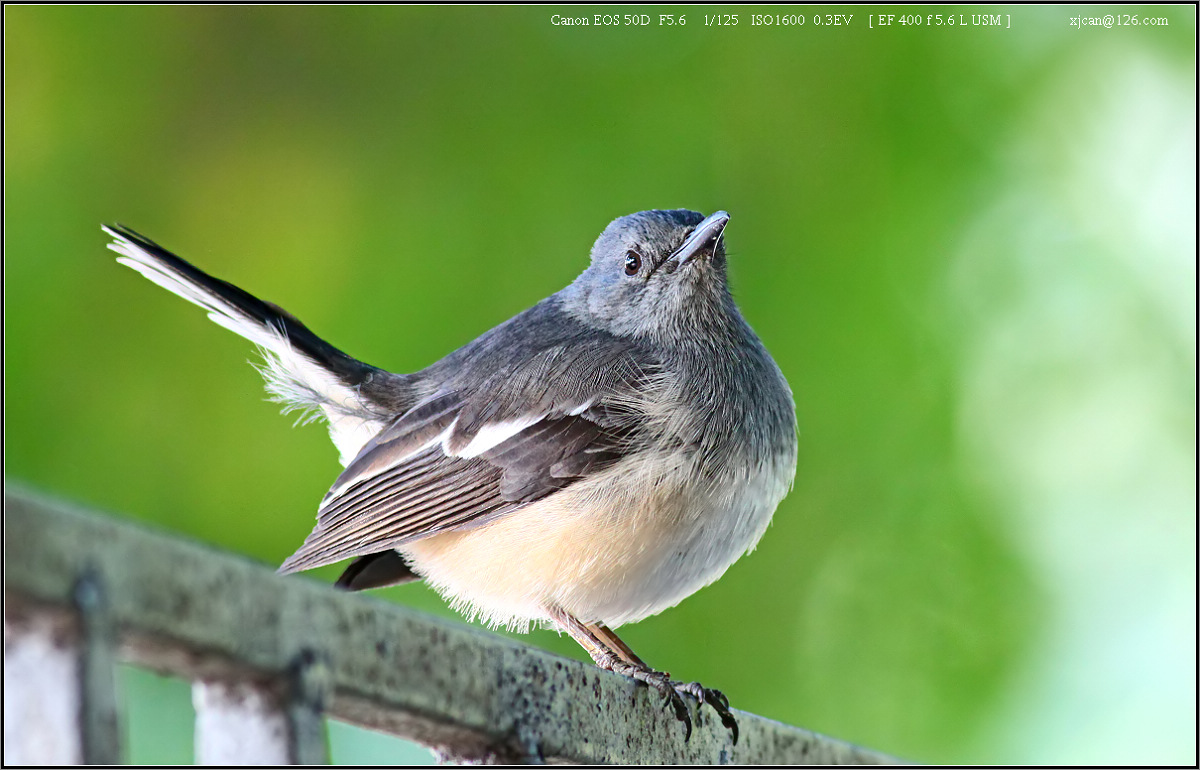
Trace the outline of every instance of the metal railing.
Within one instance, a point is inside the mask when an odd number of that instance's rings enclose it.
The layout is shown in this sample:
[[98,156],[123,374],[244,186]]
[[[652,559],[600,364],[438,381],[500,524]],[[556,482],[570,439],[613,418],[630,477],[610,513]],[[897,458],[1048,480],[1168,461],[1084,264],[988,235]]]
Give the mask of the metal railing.
[[331,717],[421,743],[445,760],[481,762],[871,764],[895,761],[886,756],[744,712],[737,712],[741,737],[736,745],[709,709],[698,709],[692,740],[685,742],[678,722],[653,693],[626,678],[465,626],[438,620],[366,596],[344,593],[310,580],[282,577],[260,564],[6,485],[4,520],[4,764],[118,763],[123,759],[113,667],[123,661],[193,681],[197,762],[220,764],[326,762],[324,718]]

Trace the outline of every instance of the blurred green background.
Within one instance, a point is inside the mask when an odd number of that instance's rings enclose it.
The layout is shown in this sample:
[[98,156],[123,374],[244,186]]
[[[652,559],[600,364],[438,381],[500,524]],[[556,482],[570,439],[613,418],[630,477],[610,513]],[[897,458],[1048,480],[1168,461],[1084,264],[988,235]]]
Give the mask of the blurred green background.
[[[648,208],[728,209],[732,284],[741,307],[788,377],[796,397],[801,451],[796,484],[759,547],[710,588],[622,634],[648,662],[722,689],[738,707],[918,762],[1195,764],[1196,7],[427,7],[41,7],[5,6],[5,477],[277,565],[301,542],[339,465],[321,427],[294,428],[264,396],[249,344],[206,320],[203,313],[115,263],[99,224],[122,221],[219,276],[287,308],[348,353],[397,372],[419,369],[566,284],[584,267],[592,240],[613,217]],[[192,725],[187,683],[127,671],[131,759],[143,763],[190,762]],[[335,761],[408,762],[426,756],[396,740],[333,725]],[[556,27],[552,15],[648,13],[652,27]],[[387,599],[453,618],[443,601],[420,584],[381,592]],[[1110,14],[1165,19],[1167,25],[1073,29],[1070,17]],[[751,13],[804,13],[805,27],[752,25]],[[919,14],[923,24],[868,28],[867,13]],[[528,642],[586,660],[571,640],[539,631]],[[930,27],[932,13],[964,13],[967,25]],[[738,13],[738,26],[705,26],[705,14]],[[815,25],[814,15],[854,14],[849,26]],[[973,26],[971,13],[1001,14],[1003,26]],[[687,16],[686,26],[657,26],[659,12]]]

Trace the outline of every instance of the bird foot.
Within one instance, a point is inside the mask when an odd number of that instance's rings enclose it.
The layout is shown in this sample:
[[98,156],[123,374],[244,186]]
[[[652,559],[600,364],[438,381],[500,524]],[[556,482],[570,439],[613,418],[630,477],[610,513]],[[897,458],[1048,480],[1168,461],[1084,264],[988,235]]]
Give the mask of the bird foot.
[[737,722],[730,710],[728,698],[718,690],[707,688],[696,682],[687,683],[671,680],[668,673],[636,666],[620,661],[612,661],[611,670],[630,677],[653,688],[663,695],[663,707],[671,706],[677,719],[685,724],[685,741],[689,741],[692,733],[692,719],[690,710],[684,696],[689,696],[696,701],[698,705],[708,704],[718,715],[724,727],[730,730],[733,744],[737,743],[739,732]]

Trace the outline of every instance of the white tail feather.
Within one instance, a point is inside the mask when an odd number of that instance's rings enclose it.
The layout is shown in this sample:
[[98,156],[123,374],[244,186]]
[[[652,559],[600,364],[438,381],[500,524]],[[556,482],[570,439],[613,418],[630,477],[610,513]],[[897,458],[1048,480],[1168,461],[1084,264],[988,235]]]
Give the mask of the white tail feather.
[[365,403],[354,389],[292,345],[283,331],[248,314],[240,308],[173,268],[158,257],[116,231],[103,227],[115,240],[107,246],[119,254],[117,261],[137,271],[150,281],[204,309],[211,321],[255,343],[264,359],[264,364],[257,367],[263,376],[272,399],[284,405],[284,412],[300,409],[304,412],[301,422],[305,422],[321,413],[328,420],[331,437],[340,452],[342,464],[347,465],[363,446],[383,425],[382,418],[370,404]]

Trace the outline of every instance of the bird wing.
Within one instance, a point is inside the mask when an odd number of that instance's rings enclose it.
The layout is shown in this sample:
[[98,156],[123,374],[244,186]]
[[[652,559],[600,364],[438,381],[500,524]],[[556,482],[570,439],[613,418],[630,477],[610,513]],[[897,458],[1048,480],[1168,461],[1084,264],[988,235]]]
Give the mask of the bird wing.
[[294,572],[392,548],[440,531],[476,525],[519,509],[615,462],[630,451],[630,437],[636,432],[638,419],[625,400],[575,396],[563,401],[479,420],[480,413],[495,404],[495,398],[479,394],[473,399],[453,391],[435,393],[395,420],[367,443],[334,484],[319,508],[317,525],[300,549],[281,566],[280,572]]

